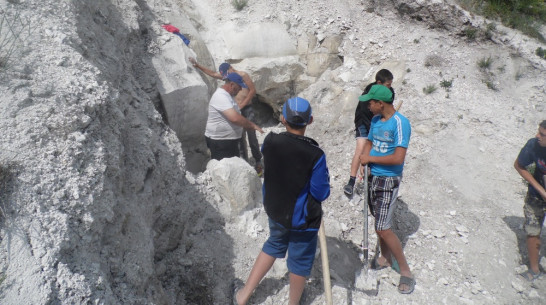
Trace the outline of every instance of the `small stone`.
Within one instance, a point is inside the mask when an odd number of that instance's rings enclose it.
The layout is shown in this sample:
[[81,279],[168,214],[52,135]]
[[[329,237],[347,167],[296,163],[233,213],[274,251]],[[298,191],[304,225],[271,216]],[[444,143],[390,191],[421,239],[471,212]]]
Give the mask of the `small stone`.
[[534,289],[530,291],[528,295],[529,298],[533,298],[537,299],[541,297],[540,296],[536,290]]
[[452,210],[448,213],[452,216],[456,216],[457,214],[458,213],[454,210]]
[[439,230],[435,230],[433,233],[434,237],[438,238],[442,238],[445,237],[445,233],[444,233]]
[[456,227],[456,228],[458,232],[462,232],[466,233],[469,232],[467,228],[464,226],[460,225]]
[[438,284],[447,286],[449,284],[448,280],[444,278],[441,278],[437,280]]
[[515,292],[522,293],[524,291],[524,287],[521,282],[522,281],[512,281],[511,283],[513,288],[517,291]]

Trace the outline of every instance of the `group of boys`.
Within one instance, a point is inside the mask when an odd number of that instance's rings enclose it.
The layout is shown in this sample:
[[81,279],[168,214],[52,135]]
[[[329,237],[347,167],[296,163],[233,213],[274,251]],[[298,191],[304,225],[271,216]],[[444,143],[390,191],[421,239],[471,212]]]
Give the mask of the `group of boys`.
[[[330,194],[329,174],[324,153],[316,141],[304,135],[307,127],[313,122],[312,109],[308,101],[300,97],[291,98],[283,105],[281,120],[287,131],[278,134],[271,131],[265,138],[259,155],[252,149],[254,158],[260,162],[263,153],[264,165],[264,180],[263,189],[264,207],[268,216],[270,233],[257,258],[245,284],[233,286],[232,304],[246,304],[257,286],[270,269],[277,258],[284,258],[288,252],[287,263],[290,283],[289,296],[289,305],[299,304],[307,278],[310,274],[316,251],[318,230],[322,220],[322,203]],[[376,74],[376,81],[368,85],[360,97],[355,115],[356,147],[351,166],[350,180],[343,190],[348,196],[352,195],[357,175],[361,166],[369,166],[371,175],[363,178],[369,181],[369,196],[371,212],[375,220],[375,230],[378,236],[381,254],[371,265],[377,269],[395,267],[400,274],[399,292],[403,294],[412,293],[416,283],[406,260],[400,241],[392,229],[393,217],[406,154],[411,134],[410,121],[393,107],[394,91],[391,87],[394,75],[384,68]],[[214,93],[209,106],[209,116],[205,135],[212,158],[219,159],[240,155],[239,146],[243,128],[253,133],[257,130],[263,133],[260,127],[243,116],[240,109],[245,109],[255,93],[254,85],[246,73],[234,70],[228,63],[221,64],[219,73],[204,68],[192,60],[193,65],[212,77],[224,79],[226,83]],[[546,204],[546,192],[544,185],[546,170],[546,120],[540,124],[536,138],[530,140],[522,150],[514,165],[523,178],[529,182],[529,190],[525,202],[526,230],[530,264],[529,270],[521,275],[531,281],[540,275],[538,264],[538,254],[540,247],[540,235]],[[537,164],[534,174],[529,173],[525,167],[532,163]],[[242,95],[238,95],[242,89],[247,89]],[[259,147],[257,141],[250,146]]]
[[[313,122],[312,107],[308,101],[300,97],[290,98],[283,106],[281,120],[287,131],[279,134],[271,132],[264,139],[261,151],[264,161],[264,182],[263,187],[264,207],[269,219],[270,235],[259,254],[244,286],[233,286],[233,304],[246,304],[254,290],[272,266],[276,258],[284,258],[288,252],[287,264],[290,275],[289,305],[299,304],[307,276],[310,275],[316,251],[318,230],[322,220],[322,203],[330,194],[329,174],[325,155],[316,141],[304,135],[307,127]],[[365,128],[357,128],[357,149],[353,161],[357,166],[369,164],[371,169],[370,186],[373,214],[376,220],[376,231],[379,237],[382,255],[377,261],[378,268],[387,267],[396,261],[401,275],[399,289],[400,293],[412,293],[415,284],[402,250],[401,243],[391,229],[393,212],[411,131],[409,121],[395,110],[392,104],[395,91],[388,88],[392,82],[392,73],[382,69],[375,78],[384,77],[367,87],[360,100],[356,121],[366,124]],[[224,80],[225,84],[214,93],[209,104],[209,113],[205,135],[213,159],[220,159],[239,155],[239,146],[243,129],[263,132],[259,126],[241,115],[241,110],[248,106],[255,92],[254,85],[246,73],[235,70],[227,63],[221,64],[217,73],[198,64],[194,59],[190,59],[193,65],[209,76]],[[253,151],[253,157],[259,161],[262,155]],[[360,115],[361,110],[366,114]],[[352,187],[354,180],[351,176]]]

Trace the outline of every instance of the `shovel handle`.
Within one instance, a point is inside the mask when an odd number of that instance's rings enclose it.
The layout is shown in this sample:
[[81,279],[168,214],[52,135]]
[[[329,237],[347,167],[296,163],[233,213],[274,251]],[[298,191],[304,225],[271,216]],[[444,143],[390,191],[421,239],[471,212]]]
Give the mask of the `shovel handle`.
[[326,305],[332,305],[332,296],[330,276],[328,256],[326,240],[324,225],[324,220],[322,220],[321,225],[318,232],[320,245],[321,261],[322,261],[323,279],[324,288],[326,299]]
[[369,249],[368,240],[368,184],[368,168],[366,164],[364,167],[364,179],[363,183],[364,185],[364,189],[361,195],[363,203],[363,240],[362,244],[363,252],[363,261],[366,269],[367,268],[368,258],[368,247]]

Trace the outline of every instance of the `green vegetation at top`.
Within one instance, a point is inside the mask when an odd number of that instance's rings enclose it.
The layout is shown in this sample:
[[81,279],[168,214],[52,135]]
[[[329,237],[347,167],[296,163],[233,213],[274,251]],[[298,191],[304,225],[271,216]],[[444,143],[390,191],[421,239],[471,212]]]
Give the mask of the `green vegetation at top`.
[[541,41],[546,43],[546,38],[540,33],[540,26],[546,24],[546,2],[543,0],[458,0],[463,8],[485,16],[490,19],[500,19],[505,26],[517,29],[529,36],[536,38]]
[[238,11],[240,11],[247,5],[248,1],[249,0],[232,0],[232,4],[234,8]]

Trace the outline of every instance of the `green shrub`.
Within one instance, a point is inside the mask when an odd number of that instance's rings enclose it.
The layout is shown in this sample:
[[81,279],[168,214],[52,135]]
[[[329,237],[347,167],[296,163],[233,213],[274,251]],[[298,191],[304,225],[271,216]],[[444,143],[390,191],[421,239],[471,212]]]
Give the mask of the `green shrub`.
[[423,88],[423,92],[428,95],[429,94],[430,94],[436,91],[438,89],[434,86],[436,85],[428,85],[428,86]]
[[232,0],[232,4],[234,8],[238,11],[241,11],[246,5],[247,7],[248,0]]
[[[546,23],[546,2],[543,0],[458,0],[462,7],[475,13],[483,15],[490,19],[500,20],[506,26],[517,29],[529,36],[536,38],[542,42],[546,41],[545,37],[540,33],[540,27]],[[491,31],[494,29],[487,29]],[[486,31],[486,37],[488,36]]]
[[476,39],[478,31],[478,29],[474,27],[467,27],[467,28],[463,30],[464,35],[470,40],[472,40],[472,41]]
[[440,82],[440,86],[446,90],[446,91],[450,91],[449,90],[452,86],[453,79],[451,80],[443,80]]
[[542,49],[540,46],[538,49],[537,47],[535,54],[544,59],[546,59],[546,49]]
[[485,70],[490,68],[493,61],[491,57],[490,56],[486,58],[485,57],[479,60],[478,63],[477,62],[479,68]]
[[488,88],[489,89],[494,90],[492,91],[497,91],[498,89],[494,83],[490,80],[485,80],[487,81],[484,81],[486,85]]

